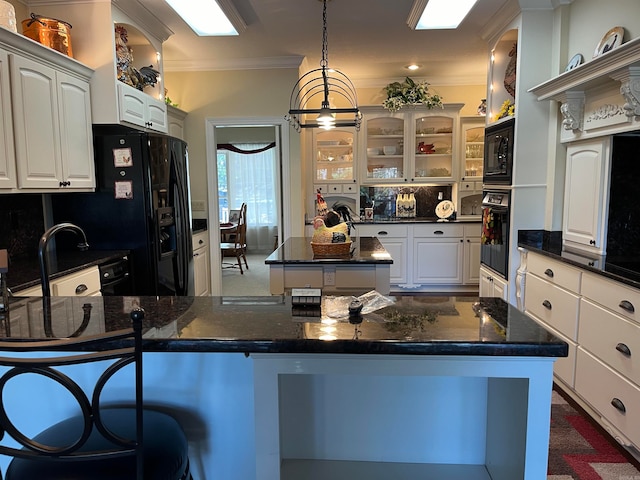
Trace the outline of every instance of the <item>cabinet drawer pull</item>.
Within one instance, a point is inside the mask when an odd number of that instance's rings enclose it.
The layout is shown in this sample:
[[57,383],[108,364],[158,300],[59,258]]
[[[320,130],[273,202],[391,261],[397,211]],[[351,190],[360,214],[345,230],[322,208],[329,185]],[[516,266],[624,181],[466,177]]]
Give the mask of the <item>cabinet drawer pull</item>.
[[434,230],[434,235],[443,235],[444,233],[444,232],[440,230],[436,230],[435,232]]
[[552,308],[552,305],[550,301],[546,300],[545,299],[542,303],[543,306],[549,310],[553,309]]
[[546,275],[551,278],[555,277],[554,276],[554,272],[550,269],[546,269],[544,273]]
[[76,287],[75,292],[77,294],[81,294],[88,290],[88,287],[84,284],[80,284]]
[[624,355],[629,357],[631,356],[631,352],[629,348],[626,344],[622,343],[618,343],[615,348],[618,351]]
[[615,408],[622,413],[626,413],[626,408],[623,402],[619,399],[614,397],[611,401],[611,405]]
[[624,310],[630,313],[634,313],[635,310],[633,304],[630,302],[626,300],[624,300],[620,302],[619,307]]
[[376,233],[379,235],[388,235],[388,232],[386,231],[380,231]]

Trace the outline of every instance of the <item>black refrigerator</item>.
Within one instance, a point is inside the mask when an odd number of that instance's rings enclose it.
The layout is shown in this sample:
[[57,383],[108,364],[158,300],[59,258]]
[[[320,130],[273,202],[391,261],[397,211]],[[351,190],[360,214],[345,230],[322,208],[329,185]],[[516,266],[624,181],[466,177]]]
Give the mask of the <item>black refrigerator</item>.
[[97,184],[95,193],[51,194],[52,212],[56,223],[68,221],[77,224],[85,231],[91,250],[131,250],[132,295],[193,295],[193,260],[187,150],[187,144],[181,140],[165,135],[145,132],[117,125],[95,125],[93,129]]

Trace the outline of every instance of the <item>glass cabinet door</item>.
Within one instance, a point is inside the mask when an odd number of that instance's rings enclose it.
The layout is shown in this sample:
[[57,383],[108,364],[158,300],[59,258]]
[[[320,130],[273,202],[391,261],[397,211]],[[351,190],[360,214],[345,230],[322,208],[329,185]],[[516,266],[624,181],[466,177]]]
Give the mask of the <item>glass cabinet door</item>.
[[462,129],[462,139],[463,143],[461,173],[461,180],[481,180],[483,175],[484,145],[484,126],[485,120],[483,116],[477,119],[469,120],[463,120]]
[[370,183],[375,182],[397,181],[405,178],[404,132],[406,127],[404,117],[391,115],[365,118],[366,138],[366,170],[363,181]]
[[354,165],[354,150],[355,134],[354,130],[346,129],[337,129],[326,131],[314,131],[314,182],[320,182],[329,181],[338,183],[344,181],[353,182],[355,178]]
[[441,178],[451,178],[453,171],[453,117],[431,115],[429,116],[419,116],[415,118],[415,135],[412,147],[414,151],[413,180]]

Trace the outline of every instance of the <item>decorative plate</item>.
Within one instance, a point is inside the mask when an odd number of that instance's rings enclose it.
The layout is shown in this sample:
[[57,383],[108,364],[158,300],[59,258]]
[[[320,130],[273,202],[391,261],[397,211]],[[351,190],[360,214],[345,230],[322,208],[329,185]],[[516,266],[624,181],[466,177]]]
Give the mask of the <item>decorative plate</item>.
[[583,57],[582,55],[578,53],[578,54],[574,55],[568,63],[565,69],[565,72],[573,69],[583,63]]
[[449,200],[443,200],[435,207],[435,212],[438,218],[445,219],[450,217],[454,212],[455,208],[453,203]]
[[612,28],[605,34],[600,42],[594,51],[593,58],[597,57],[619,46],[623,43],[624,31],[623,27],[618,26]]

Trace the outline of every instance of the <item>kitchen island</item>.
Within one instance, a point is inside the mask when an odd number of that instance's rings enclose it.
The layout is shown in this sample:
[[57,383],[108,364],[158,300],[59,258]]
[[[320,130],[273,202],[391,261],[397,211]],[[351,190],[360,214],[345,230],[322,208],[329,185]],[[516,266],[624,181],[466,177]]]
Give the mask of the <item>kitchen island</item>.
[[[538,480],[546,477],[553,360],[567,354],[567,345],[520,312],[497,298],[412,296],[392,297],[394,303],[351,320],[334,307],[341,297],[324,297],[321,311],[294,312],[289,295],[265,297],[135,297],[104,297],[98,314],[87,324],[86,332],[114,331],[128,324],[128,311],[139,304],[145,311],[145,400],[174,412],[186,426],[194,472],[212,472],[225,480],[435,478],[475,480]],[[59,336],[76,332],[59,319],[53,329]],[[16,299],[12,304],[9,327],[20,304],[38,299]],[[45,395],[52,411],[57,403],[54,394]]]
[[393,263],[392,257],[376,237],[362,237],[352,238],[351,252],[347,255],[329,257],[314,255],[310,237],[290,237],[282,244],[265,260],[270,272],[270,294],[279,295],[289,291],[293,288],[321,288],[324,293],[361,294],[370,290],[375,290],[383,294],[390,294],[390,267]]

